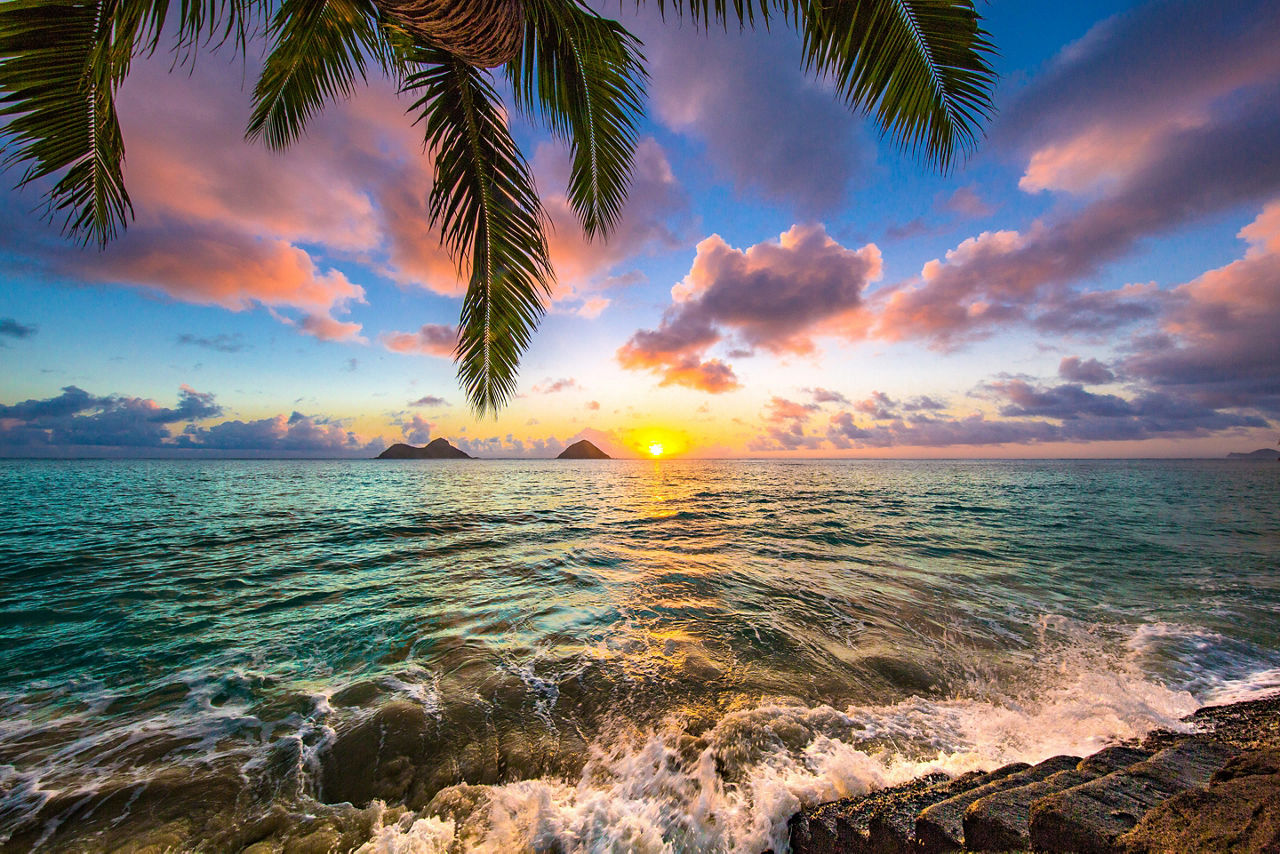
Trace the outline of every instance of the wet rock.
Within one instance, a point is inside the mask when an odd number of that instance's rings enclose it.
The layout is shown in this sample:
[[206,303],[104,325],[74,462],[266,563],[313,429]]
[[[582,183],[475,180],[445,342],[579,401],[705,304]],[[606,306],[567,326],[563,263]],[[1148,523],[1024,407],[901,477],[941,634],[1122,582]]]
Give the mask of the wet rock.
[[916,816],[921,809],[971,787],[1028,767],[1022,763],[988,773],[974,772],[952,779],[938,772],[908,783],[875,791],[864,796],[843,799],[798,812],[789,823],[791,850],[797,854],[844,854],[862,852],[883,852],[914,851],[913,829]]
[[14,829],[4,850],[31,851],[39,839],[51,850],[140,851],[152,845],[171,846],[172,840],[197,838],[215,823],[217,816],[232,813],[244,785],[235,768],[201,770],[173,767],[145,780],[108,779],[93,789],[68,790],[52,796],[35,815]]
[[330,803],[346,802],[362,807],[377,799],[389,803],[419,807],[430,797],[417,769],[431,766],[436,754],[433,726],[422,708],[409,702],[395,701],[383,706],[368,718],[340,735],[322,757],[321,787],[324,800]]
[[967,849],[975,851],[1014,851],[1030,849],[1029,825],[1032,804],[1038,799],[1073,787],[1149,758],[1150,752],[1134,748],[1118,746],[1104,749],[1082,760],[1073,768],[1052,774],[1043,780],[981,797],[970,804],[963,817],[963,839]]
[[1207,788],[1190,790],[1174,796],[1148,812],[1131,832],[1120,838],[1120,845],[1129,854],[1182,854],[1186,852],[1260,854],[1280,851],[1280,748],[1249,752],[1233,758],[1216,773]]
[[349,707],[365,706],[374,700],[383,692],[375,682],[367,681],[361,681],[353,684],[335,693],[330,699],[332,706]]
[[1235,752],[1220,743],[1201,738],[1188,740],[1159,752],[1149,759],[1067,790],[1038,800],[1031,808],[1030,839],[1034,850],[1050,852],[1113,852],[1119,850],[1117,839],[1132,829],[1146,812],[1176,794],[1206,784]]
[[1030,768],[1027,763],[1012,763],[990,772],[966,774],[923,794],[920,798],[904,799],[876,812],[869,823],[868,834],[872,849],[879,854],[915,854],[920,850],[915,835],[916,820],[920,812],[928,807],[966,791],[996,781]]
[[[924,802],[934,788],[948,786],[952,781],[946,774],[935,773],[898,786],[882,789],[863,796],[838,800],[796,814],[789,823],[790,843],[793,854],[863,854],[871,851],[869,836],[870,821],[876,814],[904,803],[914,804]],[[919,807],[905,807],[914,813]]]
[[966,809],[976,801],[986,796],[1038,782],[1058,772],[1072,770],[1081,759],[1077,756],[1055,756],[1032,767],[1025,768],[979,786],[975,786],[922,810],[915,823],[915,835],[921,850],[930,853],[962,850],[964,846],[964,818]]
[[1111,746],[1103,749],[1082,760],[1077,766],[1077,770],[1097,776],[1102,776],[1131,766],[1137,763],[1151,758],[1154,751],[1126,746]]

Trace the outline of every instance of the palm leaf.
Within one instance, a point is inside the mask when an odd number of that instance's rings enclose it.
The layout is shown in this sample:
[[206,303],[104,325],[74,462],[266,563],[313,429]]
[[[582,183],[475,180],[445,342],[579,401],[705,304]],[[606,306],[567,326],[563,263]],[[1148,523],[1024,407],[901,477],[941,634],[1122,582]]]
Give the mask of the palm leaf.
[[704,28],[736,20],[742,28],[754,26],[758,18],[766,28],[773,17],[781,17],[802,34],[805,69],[830,78],[851,108],[874,115],[878,124],[894,143],[946,171],[958,155],[974,148],[983,124],[994,112],[992,97],[997,77],[989,62],[994,50],[972,0],[656,0],[659,9]]
[[[17,186],[53,181],[45,193],[47,216],[55,219],[61,214],[64,234],[103,247],[126,226],[134,211],[122,178],[125,152],[114,97],[136,54],[155,51],[169,14],[170,0],[5,0],[0,3],[0,169],[23,167]],[[189,55],[199,41],[235,35],[238,47],[244,49],[250,11],[261,6],[263,0],[180,0],[175,26],[180,58]]]
[[803,0],[798,23],[803,35],[806,66],[821,75],[829,75],[850,106],[873,114],[882,129],[901,147],[923,155],[927,161],[946,171],[958,153],[970,151],[977,141],[982,123],[994,113],[992,97],[997,77],[988,60],[994,51],[971,0]]
[[125,224],[133,209],[123,183],[124,148],[115,106],[115,90],[127,72],[136,34],[117,0],[6,0],[0,4],[0,118],[9,120],[0,127],[0,168],[25,167],[18,181],[19,187],[49,179],[55,181],[46,193],[48,216],[64,216],[63,232],[87,243],[107,244]]
[[381,61],[388,51],[380,35],[376,7],[368,0],[283,0],[269,28],[268,37],[274,43],[254,90],[254,107],[246,134],[249,139],[264,137],[269,148],[284,149],[301,134],[310,118],[329,100],[350,96],[356,77],[366,80],[366,54]]
[[429,203],[431,220],[441,229],[443,243],[461,266],[469,266],[469,283],[462,310],[457,352],[458,375],[473,409],[479,414],[495,412],[515,394],[519,360],[541,318],[553,278],[543,229],[545,218],[531,174],[507,128],[500,102],[485,73],[442,51],[423,48],[414,56],[426,66],[408,77],[404,88],[420,96],[411,108],[425,125],[425,143],[434,156],[435,172]]
[[570,142],[572,158],[568,197],[588,236],[608,233],[618,222],[630,182],[636,139],[636,120],[643,110],[643,83],[646,75],[638,41],[622,27],[569,0],[525,0],[526,21],[521,54],[507,66],[517,108],[541,116],[551,131]]

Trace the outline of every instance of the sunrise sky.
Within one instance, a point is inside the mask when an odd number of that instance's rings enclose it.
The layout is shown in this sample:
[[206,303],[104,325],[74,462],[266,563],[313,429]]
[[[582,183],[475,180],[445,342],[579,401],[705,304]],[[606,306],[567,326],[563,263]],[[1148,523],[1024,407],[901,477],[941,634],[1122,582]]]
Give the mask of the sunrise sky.
[[327,113],[283,156],[242,141],[254,71],[216,52],[201,54],[193,74],[171,72],[167,56],[138,63],[122,93],[128,183],[138,219],[106,253],[73,248],[35,214],[39,193],[3,190],[0,201],[0,455],[371,455],[388,443],[444,437],[476,456],[550,456],[582,436],[611,452],[638,454],[655,441],[683,456],[1211,456],[1275,445],[1280,397],[1280,3],[1141,3],[1115,15],[1116,2],[1031,3],[979,4],[1000,53],[999,115],[973,160],[943,177],[894,149],[802,72],[798,39],[788,31],[704,35],[624,8],[620,19],[644,41],[651,77],[633,188],[621,227],[608,243],[585,243],[564,198],[567,151],[513,118],[556,226],[551,251],[560,279],[552,306],[523,364],[520,396],[496,420],[471,416],[449,360],[460,302],[459,278],[425,222],[431,168],[406,107],[382,80]]

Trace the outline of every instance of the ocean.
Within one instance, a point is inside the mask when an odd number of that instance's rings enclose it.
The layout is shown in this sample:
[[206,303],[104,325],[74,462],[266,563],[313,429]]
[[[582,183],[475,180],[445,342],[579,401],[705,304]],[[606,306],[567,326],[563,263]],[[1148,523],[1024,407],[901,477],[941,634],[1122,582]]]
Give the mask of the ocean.
[[152,844],[187,850],[521,851],[786,851],[786,818],[805,806],[941,770],[954,772],[1087,750],[1178,723],[1199,705],[1248,698],[1280,687],[1280,465],[1230,461],[0,461],[0,848],[95,851]]

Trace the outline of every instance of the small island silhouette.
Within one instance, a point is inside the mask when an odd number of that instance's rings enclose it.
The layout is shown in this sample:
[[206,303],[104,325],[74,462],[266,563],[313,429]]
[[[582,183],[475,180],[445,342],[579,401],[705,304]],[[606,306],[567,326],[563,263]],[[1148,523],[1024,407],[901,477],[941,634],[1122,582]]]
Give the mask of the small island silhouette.
[[558,455],[556,459],[612,459],[609,455],[602,451],[588,440],[583,439],[567,447]]
[[1275,460],[1280,459],[1280,450],[1268,448],[1263,448],[1248,452],[1230,452],[1227,456],[1228,459],[1242,460]]
[[391,446],[378,455],[376,459],[471,459],[470,455],[451,445],[445,438],[436,438],[422,448],[402,443],[398,443]]

